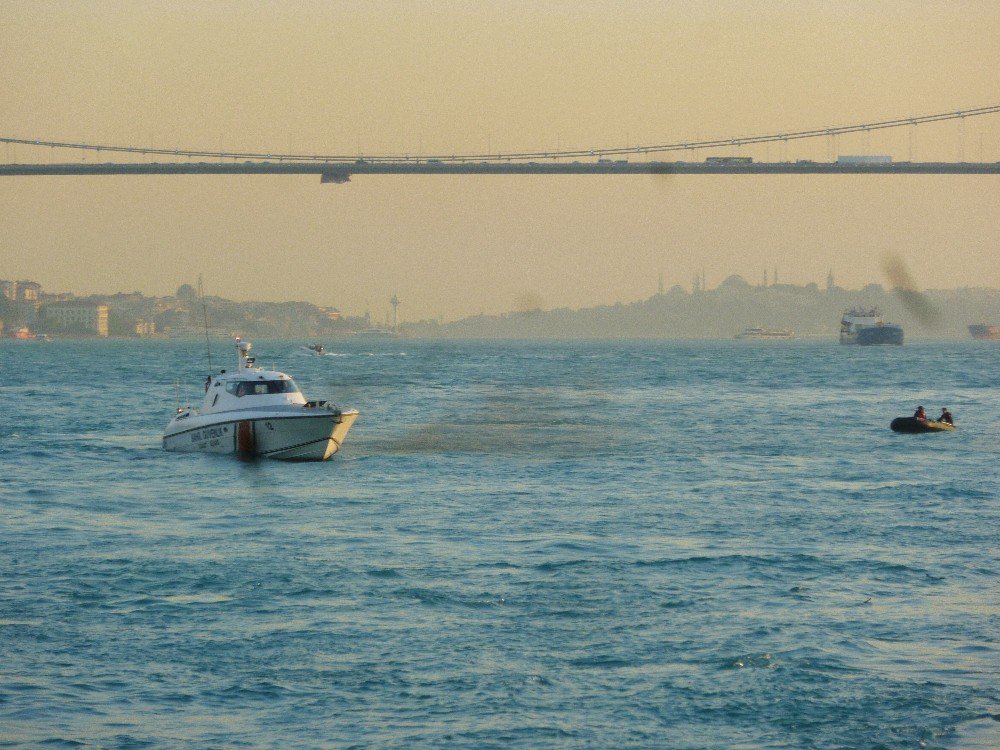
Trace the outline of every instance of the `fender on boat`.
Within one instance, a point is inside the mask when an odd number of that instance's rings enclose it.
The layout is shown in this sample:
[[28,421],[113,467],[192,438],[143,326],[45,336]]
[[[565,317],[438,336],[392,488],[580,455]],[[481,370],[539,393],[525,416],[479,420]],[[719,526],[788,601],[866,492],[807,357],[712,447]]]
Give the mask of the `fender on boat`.
[[256,443],[253,422],[250,420],[245,420],[237,423],[236,436],[236,442],[237,452],[243,456],[252,456],[256,454]]

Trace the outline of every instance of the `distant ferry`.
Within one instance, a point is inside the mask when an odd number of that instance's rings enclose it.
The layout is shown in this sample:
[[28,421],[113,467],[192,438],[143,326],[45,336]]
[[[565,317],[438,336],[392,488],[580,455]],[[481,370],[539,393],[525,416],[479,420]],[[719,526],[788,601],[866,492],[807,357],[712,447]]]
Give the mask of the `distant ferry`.
[[734,337],[737,339],[774,339],[778,340],[785,339],[790,339],[794,337],[794,331],[787,329],[767,329],[760,327],[750,327],[745,329]]
[[840,343],[847,345],[902,345],[904,337],[903,328],[897,324],[885,323],[881,314],[877,307],[870,308],[853,308],[845,312],[842,318],[840,332]]
[[968,329],[972,337],[979,340],[1000,340],[1000,326],[989,325],[985,324],[976,324],[974,325],[969,325]]
[[357,330],[353,335],[357,338],[366,339],[373,338],[377,339],[388,338],[400,338],[400,332],[389,328],[375,327],[370,327]]

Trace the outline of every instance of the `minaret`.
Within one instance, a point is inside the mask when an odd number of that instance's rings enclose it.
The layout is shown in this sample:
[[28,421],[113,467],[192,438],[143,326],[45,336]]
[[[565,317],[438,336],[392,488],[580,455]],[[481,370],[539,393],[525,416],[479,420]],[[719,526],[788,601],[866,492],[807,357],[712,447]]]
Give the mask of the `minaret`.
[[397,331],[398,327],[397,309],[400,303],[400,300],[395,292],[390,300],[393,310],[392,329]]
[[833,291],[835,285],[834,282],[834,277],[832,271],[832,267],[828,274],[826,282],[826,289],[828,293]]
[[776,266],[773,271],[772,285],[777,285],[778,283],[778,274]]

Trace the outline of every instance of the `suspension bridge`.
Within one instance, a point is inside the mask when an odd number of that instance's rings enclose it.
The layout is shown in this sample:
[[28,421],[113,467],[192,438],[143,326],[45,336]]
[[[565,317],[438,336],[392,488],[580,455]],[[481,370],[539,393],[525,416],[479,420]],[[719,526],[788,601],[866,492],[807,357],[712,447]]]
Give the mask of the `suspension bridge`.
[[926,124],[999,114],[1000,104],[928,115],[762,135],[620,147],[519,152],[412,155],[315,154],[158,148],[5,137],[0,137],[1,144],[75,151],[143,158],[147,161],[32,163],[0,163],[0,176],[129,175],[320,175],[322,182],[345,183],[354,175],[573,174],[606,175],[670,174],[864,174],[1000,174],[1000,162],[895,161],[886,156],[838,157],[832,160],[758,161],[746,156],[712,156],[702,160],[650,160],[648,156],[680,152],[686,157],[698,151],[739,148],[826,138],[834,145],[838,136],[901,128],[912,128]]

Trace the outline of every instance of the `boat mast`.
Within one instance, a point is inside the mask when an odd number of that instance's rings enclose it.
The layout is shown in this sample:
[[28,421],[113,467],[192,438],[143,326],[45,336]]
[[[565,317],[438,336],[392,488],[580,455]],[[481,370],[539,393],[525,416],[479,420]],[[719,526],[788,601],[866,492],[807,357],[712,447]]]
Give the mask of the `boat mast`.
[[237,363],[237,371],[244,369],[250,369],[255,362],[255,357],[247,356],[253,344],[247,342],[243,342],[240,336],[236,336]]
[[202,302],[204,326],[206,342],[206,347],[209,373],[211,373],[212,367],[210,345],[208,325],[207,314],[207,306],[203,292],[202,275],[199,273],[198,280],[198,295]]

